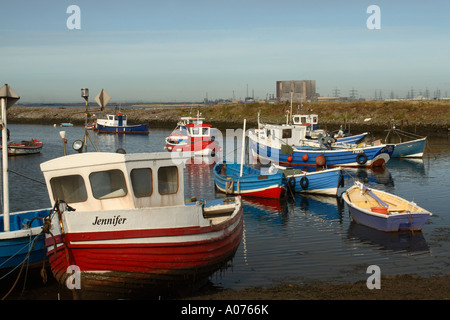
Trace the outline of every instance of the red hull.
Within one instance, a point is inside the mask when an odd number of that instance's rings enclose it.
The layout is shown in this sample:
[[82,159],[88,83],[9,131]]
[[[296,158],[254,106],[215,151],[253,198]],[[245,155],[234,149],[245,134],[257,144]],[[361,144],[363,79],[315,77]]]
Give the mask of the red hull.
[[166,148],[169,152],[173,151],[194,152],[201,151],[207,149],[218,151],[219,151],[219,147],[217,143],[208,140],[206,141],[198,140],[200,141],[195,141],[185,145],[180,145],[168,143],[166,144]]
[[258,191],[241,193],[242,196],[256,197],[263,198],[272,198],[277,199],[281,198],[285,191],[286,190],[282,187],[273,187],[275,188],[271,188],[263,190]]
[[[53,274],[60,283],[64,284],[68,276],[67,271],[68,266],[75,265],[80,268],[82,291],[99,292],[103,294],[115,291],[123,297],[124,289],[139,295],[141,290],[149,292],[148,286],[160,290],[162,286],[180,284],[207,277],[217,270],[232,258],[240,243],[243,227],[242,210],[234,219],[223,225],[207,227],[200,227],[125,231],[119,232],[106,232],[65,234],[67,247],[59,246],[55,256],[52,238],[46,238],[46,245],[49,250],[48,255]],[[176,242],[158,242],[158,237],[177,237],[201,235],[207,235],[214,232],[215,235],[202,240]],[[116,244],[108,244],[88,243],[103,240],[108,241],[123,242]],[[54,238],[57,244],[62,242],[61,236]],[[138,243],[123,243],[134,238]],[[90,273],[85,271],[100,271],[99,273]],[[101,271],[110,271],[105,273]]]

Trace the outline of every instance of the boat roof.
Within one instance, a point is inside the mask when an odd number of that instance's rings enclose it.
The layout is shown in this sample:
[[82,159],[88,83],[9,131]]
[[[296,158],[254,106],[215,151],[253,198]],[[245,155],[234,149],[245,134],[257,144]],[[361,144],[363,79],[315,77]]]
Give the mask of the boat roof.
[[136,161],[170,161],[179,160],[173,158],[170,153],[165,152],[151,153],[135,153],[125,154],[109,152],[88,152],[84,153],[79,153],[57,158],[41,163],[40,167],[43,172],[55,170],[72,169],[80,167],[95,166],[99,165],[99,166]]
[[[41,164],[41,170],[44,174],[50,201],[55,201],[61,197],[75,209],[79,211],[118,210],[127,209],[184,205],[184,179],[183,170],[186,158],[182,158],[178,153],[173,154],[165,152],[153,153],[139,153],[127,154],[103,152],[85,152],[87,153],[74,154],[50,160]],[[151,185],[141,185],[139,178],[133,178],[132,171],[142,169],[148,171],[148,179],[144,176]],[[144,194],[136,194],[137,189],[139,193],[144,190]],[[159,171],[162,167],[166,171]],[[161,178],[159,172],[163,172]],[[133,181],[138,182],[135,186]]]

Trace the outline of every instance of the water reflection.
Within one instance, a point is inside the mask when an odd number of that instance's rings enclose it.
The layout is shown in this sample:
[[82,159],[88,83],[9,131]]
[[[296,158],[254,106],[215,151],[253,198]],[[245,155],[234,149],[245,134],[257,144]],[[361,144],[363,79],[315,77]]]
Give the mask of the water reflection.
[[422,232],[412,232],[408,231],[394,232],[384,232],[370,228],[369,227],[352,222],[349,227],[347,235],[349,241],[354,241],[356,240],[360,243],[367,243],[378,246],[384,250],[389,250],[395,252],[422,253],[431,251]]
[[296,194],[294,199],[295,201],[295,206],[299,208],[302,213],[307,214],[311,214],[324,220],[330,221],[334,221],[342,223],[343,219],[343,214],[344,204],[343,200],[340,196],[336,197],[332,196],[327,196],[303,194]]
[[424,160],[419,158],[393,158],[388,162],[389,166],[389,169],[394,170],[399,170],[403,172],[406,172],[417,177],[424,177],[426,174]]
[[394,186],[394,181],[391,174],[389,169],[386,167],[381,167],[377,168],[347,168],[343,169],[344,174],[344,178],[346,178],[346,189],[351,186],[352,186],[355,181],[359,181],[365,184],[373,185],[373,184],[377,185]]
[[[427,274],[432,270],[436,272],[447,272],[450,249],[448,238],[449,215],[447,202],[450,188],[449,164],[450,160],[450,141],[446,139],[429,139],[433,147],[423,159],[391,159],[384,169],[376,170],[365,168],[357,169],[345,168],[345,187],[339,190],[340,194],[353,184],[355,180],[366,181],[372,187],[382,189],[418,203],[434,214],[421,232],[414,233],[406,232],[388,234],[354,223],[340,197],[321,197],[297,194],[292,198],[271,201],[262,199],[243,198],[244,218],[244,238],[233,260],[233,268],[224,273],[222,278],[211,278],[214,283],[220,282],[223,287],[234,289],[272,284],[275,279],[286,277],[301,277],[311,279],[335,279],[343,277],[343,271],[350,270],[354,274],[355,266],[383,263],[383,273],[406,273]],[[31,138],[34,132],[40,132],[38,138],[44,142],[42,153],[31,157],[12,159],[10,168],[43,182],[39,165],[43,162],[62,155],[61,139],[58,133],[61,128],[46,126],[11,125],[17,140]],[[172,130],[152,129],[148,136],[130,135],[104,135],[91,134],[102,151],[114,152],[121,146],[129,153],[138,152],[164,152],[164,139]],[[46,187],[10,173],[11,209],[15,211],[50,206]],[[186,165],[184,173],[186,199],[194,196],[206,200],[226,196],[221,193],[215,193],[213,165],[201,164]],[[73,140],[83,138],[83,128],[66,128],[70,154]],[[424,252],[433,254],[420,256],[420,261],[406,257]],[[355,273],[356,280],[362,280]],[[346,273],[344,281],[349,280]],[[366,278],[365,269],[362,276]]]

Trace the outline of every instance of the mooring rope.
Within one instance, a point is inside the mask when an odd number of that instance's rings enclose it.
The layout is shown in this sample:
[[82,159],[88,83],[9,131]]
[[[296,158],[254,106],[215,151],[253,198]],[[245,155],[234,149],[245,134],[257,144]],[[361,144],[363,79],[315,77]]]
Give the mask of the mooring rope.
[[[1,264],[3,265],[15,256],[20,252],[26,247],[30,248],[29,249],[23,261],[3,276],[0,279],[0,281],[15,271],[20,265],[20,270],[18,274],[14,283],[10,289],[0,300],[5,300],[15,288],[20,278],[26,263],[25,262],[29,261],[29,257],[31,253],[34,249],[38,239],[41,236],[45,236],[45,233],[48,233],[54,238],[52,233],[50,232],[51,222],[51,215],[55,212],[55,208],[53,208],[46,217],[35,217],[30,221],[29,226],[31,227],[32,223],[35,219],[39,219],[43,220],[42,231],[38,234],[32,239],[31,234],[29,243],[24,246],[13,255]],[[40,273],[44,283],[47,281],[47,276],[45,270],[45,249],[44,252],[44,256],[42,268]],[[22,291],[22,294],[25,289],[25,282]],[[28,269],[28,262],[27,267]]]
[[32,178],[18,172],[12,170],[8,168],[8,172],[10,172],[20,176],[28,179],[41,184],[46,185],[45,182],[40,181],[36,179]]
[[[17,284],[20,277],[22,273],[26,261],[28,260],[29,256],[34,249],[35,246],[37,242],[36,240],[43,234],[42,230],[33,240],[33,244],[32,246],[25,257],[23,261],[9,272],[6,274],[8,275],[10,274],[20,266],[21,266],[19,273],[14,283],[9,291],[3,296],[1,300],[5,300],[14,289]],[[26,245],[28,246],[30,243]]]

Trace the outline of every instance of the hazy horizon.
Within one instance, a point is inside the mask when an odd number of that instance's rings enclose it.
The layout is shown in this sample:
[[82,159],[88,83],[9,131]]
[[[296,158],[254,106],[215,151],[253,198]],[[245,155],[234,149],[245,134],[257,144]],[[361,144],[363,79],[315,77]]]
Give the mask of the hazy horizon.
[[[450,88],[448,56],[450,52],[449,19],[450,3],[445,1],[369,1],[361,0],[335,1],[257,1],[253,0],[224,2],[200,0],[193,1],[87,1],[30,1],[19,0],[2,3],[3,16],[0,22],[0,85],[7,83],[20,95],[22,103],[81,102],[80,89],[86,87],[91,90],[90,102],[103,87],[116,102],[133,101],[155,102],[196,101],[223,99],[244,99],[247,95],[262,99],[275,93],[276,80],[316,80],[316,91],[322,96],[333,96],[337,88],[341,97],[349,96],[353,88],[359,97],[369,99],[378,94],[403,98],[411,89],[418,95],[428,90],[432,98],[438,89],[441,97],[448,95]],[[373,14],[365,12],[371,4],[380,7],[380,29],[369,29],[366,22]],[[68,29],[73,12],[66,12],[71,5],[78,5],[80,29]]]

